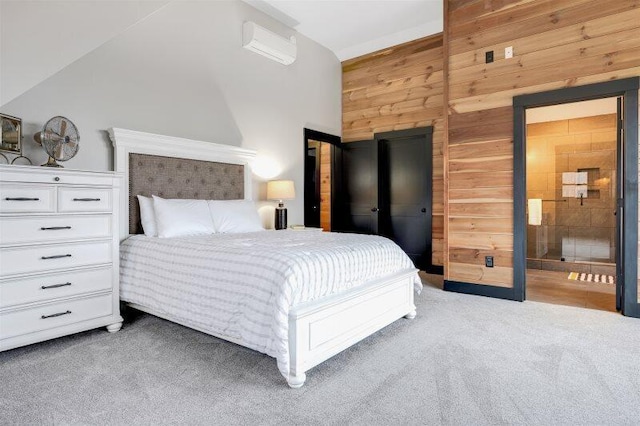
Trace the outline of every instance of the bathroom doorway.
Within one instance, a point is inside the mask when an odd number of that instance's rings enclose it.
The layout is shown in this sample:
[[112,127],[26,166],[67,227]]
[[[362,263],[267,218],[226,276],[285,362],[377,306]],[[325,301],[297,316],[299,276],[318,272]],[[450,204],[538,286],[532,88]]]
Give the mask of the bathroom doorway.
[[616,194],[617,184],[618,126],[617,97],[532,108],[526,111],[527,268],[527,300],[612,311],[616,311]]
[[341,137],[305,128],[304,133],[304,153],[305,157],[304,168],[304,223],[305,227],[321,228],[325,231],[332,231],[332,211],[334,207],[333,199],[335,192],[332,174],[335,152],[335,146],[341,143]]
[[640,78],[628,79],[514,97],[514,289],[523,299],[613,311],[617,310],[628,316],[639,316],[638,275],[638,91]]

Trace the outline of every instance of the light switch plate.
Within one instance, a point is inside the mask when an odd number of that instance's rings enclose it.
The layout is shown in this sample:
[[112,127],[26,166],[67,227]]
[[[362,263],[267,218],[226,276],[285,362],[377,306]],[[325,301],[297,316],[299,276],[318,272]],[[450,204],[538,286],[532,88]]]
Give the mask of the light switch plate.
[[513,47],[511,46],[505,48],[505,59],[508,59],[513,58]]

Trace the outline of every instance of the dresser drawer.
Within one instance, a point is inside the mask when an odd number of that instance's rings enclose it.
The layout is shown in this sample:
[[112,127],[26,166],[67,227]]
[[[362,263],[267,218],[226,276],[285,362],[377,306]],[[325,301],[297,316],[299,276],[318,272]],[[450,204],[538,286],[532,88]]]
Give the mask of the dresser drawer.
[[111,215],[76,216],[70,215],[61,216],[21,217],[11,217],[3,218],[0,222],[0,244],[5,245],[40,242],[53,242],[77,239],[98,238],[109,238],[112,234]]
[[111,241],[106,242],[76,243],[8,248],[0,249],[0,270],[3,276],[9,276],[17,274],[33,273],[84,266],[112,263]]
[[113,315],[113,304],[112,293],[108,294],[87,298],[64,301],[0,314],[0,338],[4,339],[39,331],[67,325],[105,316]]
[[58,190],[58,212],[110,212],[112,208],[112,191],[109,189],[85,188],[80,188],[60,187]]
[[56,273],[21,279],[0,282],[0,309],[24,303],[40,302],[52,299],[66,297],[103,290],[108,290],[112,288],[112,267],[107,268]]
[[10,184],[2,183],[0,186],[0,213],[22,213],[26,212],[33,213],[46,213],[55,211],[56,192],[56,188],[52,186],[48,187],[43,185],[36,186],[28,185]]

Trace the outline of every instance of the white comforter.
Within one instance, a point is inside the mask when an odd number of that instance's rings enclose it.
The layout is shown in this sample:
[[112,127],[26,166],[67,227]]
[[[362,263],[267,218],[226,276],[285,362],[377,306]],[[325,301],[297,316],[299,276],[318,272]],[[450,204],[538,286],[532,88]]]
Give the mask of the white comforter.
[[[179,321],[277,358],[279,369],[286,379],[289,375],[288,314],[292,306],[358,286],[370,280],[414,267],[413,263],[397,245],[384,237],[350,234],[288,231],[266,231],[244,234],[219,234],[195,237],[163,239],[135,235],[122,242],[120,250],[120,299],[164,312]],[[416,272],[415,281],[416,290],[420,292],[421,284]]]

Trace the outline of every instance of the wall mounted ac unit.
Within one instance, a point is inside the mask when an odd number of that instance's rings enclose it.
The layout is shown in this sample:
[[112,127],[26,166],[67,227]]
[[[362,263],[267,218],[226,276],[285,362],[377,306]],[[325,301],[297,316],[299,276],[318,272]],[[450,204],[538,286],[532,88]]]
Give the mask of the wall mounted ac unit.
[[280,36],[252,22],[248,21],[243,24],[243,47],[280,63],[288,65],[294,62],[296,58],[297,50],[296,42],[293,36],[289,39]]

